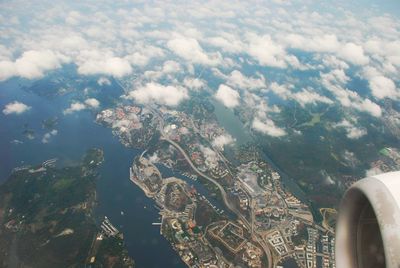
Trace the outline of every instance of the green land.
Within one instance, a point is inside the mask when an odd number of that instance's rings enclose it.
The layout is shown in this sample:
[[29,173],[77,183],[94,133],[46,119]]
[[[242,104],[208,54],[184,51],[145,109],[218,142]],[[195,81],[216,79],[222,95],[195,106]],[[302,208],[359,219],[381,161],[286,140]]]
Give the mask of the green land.
[[103,151],[99,149],[89,149],[83,158],[80,165],[58,168],[47,165],[40,165],[34,168],[15,171],[4,184],[0,186],[0,267],[133,267],[133,261],[128,255],[123,243],[122,235],[117,237],[104,237],[94,257],[93,254],[93,243],[100,233],[95,221],[94,211],[96,204],[96,180],[98,176],[96,167],[103,163]]

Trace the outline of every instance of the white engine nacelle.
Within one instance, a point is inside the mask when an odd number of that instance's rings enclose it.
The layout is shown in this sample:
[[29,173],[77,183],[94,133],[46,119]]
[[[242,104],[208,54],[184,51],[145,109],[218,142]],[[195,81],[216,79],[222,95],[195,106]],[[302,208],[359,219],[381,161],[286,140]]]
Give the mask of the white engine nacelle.
[[340,206],[339,215],[336,231],[336,268],[400,268],[400,172],[392,172],[366,178],[355,183],[345,194]]

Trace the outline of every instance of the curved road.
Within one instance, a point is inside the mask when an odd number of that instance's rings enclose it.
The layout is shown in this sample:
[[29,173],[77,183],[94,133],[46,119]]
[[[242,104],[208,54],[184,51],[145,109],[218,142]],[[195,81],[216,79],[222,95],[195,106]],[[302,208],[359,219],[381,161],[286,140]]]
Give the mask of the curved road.
[[252,226],[242,214],[233,206],[229,203],[225,189],[214,179],[205,174],[199,170],[197,168],[192,162],[188,155],[186,153],[180,146],[180,145],[166,137],[164,130],[164,121],[161,115],[157,110],[151,109],[159,118],[159,124],[158,128],[161,135],[160,139],[162,139],[168,142],[181,152],[194,171],[199,175],[203,177],[212,183],[218,188],[221,193],[224,202],[227,208],[239,217],[245,225],[246,225],[247,229],[251,231],[252,239],[257,241],[263,249],[268,259],[268,268],[273,268],[273,260],[271,252],[268,246],[263,243],[263,238],[258,234],[253,232]]
[[[214,179],[205,174],[199,170],[197,168],[192,162],[188,155],[186,153],[180,146],[180,145],[173,141],[165,137],[164,136],[162,132],[161,131],[162,134],[161,139],[162,139],[168,142],[181,152],[182,154],[195,172],[202,177],[203,177],[212,183],[218,188],[221,193],[224,202],[227,208],[229,209],[239,217],[249,230],[252,230],[250,223],[247,220],[234,206],[232,206],[227,198],[227,195],[225,189]],[[261,242],[262,238],[260,239],[259,235],[252,233],[253,239],[255,238],[259,244],[260,244],[264,251],[268,259],[268,268],[272,268],[273,265],[272,256],[269,248]]]

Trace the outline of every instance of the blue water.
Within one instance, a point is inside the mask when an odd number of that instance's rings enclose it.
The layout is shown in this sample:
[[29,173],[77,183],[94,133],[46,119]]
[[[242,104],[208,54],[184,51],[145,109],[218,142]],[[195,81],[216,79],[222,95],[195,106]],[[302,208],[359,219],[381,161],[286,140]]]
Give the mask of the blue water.
[[[236,139],[237,145],[242,145],[248,143],[255,143],[255,141],[252,137],[250,133],[246,130],[244,125],[234,113],[231,109],[226,108],[218,102],[214,101],[213,104],[215,108],[215,113],[220,124],[228,133]],[[266,153],[265,151],[261,151],[262,153],[261,155],[264,160],[271,165],[272,168],[279,173],[285,186],[302,201],[307,203],[308,201],[305,194],[296,183],[296,182],[278,167]]]
[[252,141],[251,137],[249,133],[246,129],[243,124],[235,115],[232,110],[225,107],[220,103],[216,101],[211,101],[214,106],[215,110],[214,112],[220,125],[224,127],[224,128],[236,141],[237,145],[243,145]]
[[197,181],[195,181],[188,177],[178,172],[172,170],[168,168],[163,165],[157,165],[157,166],[161,173],[163,177],[163,178],[174,177],[179,178],[187,182],[189,186],[193,186],[199,194],[200,194],[207,198],[208,201],[218,209],[220,210],[224,210],[224,215],[228,216],[231,219],[236,219],[236,215],[231,212],[223,203],[222,201],[218,200],[213,196],[210,195],[210,191],[206,189],[206,187],[202,184]]
[[[13,168],[25,164],[39,164],[43,161],[55,157],[59,158],[58,165],[63,165],[77,163],[88,148],[95,147],[103,148],[105,155],[105,161],[100,170],[100,175],[97,185],[98,201],[97,216],[100,220],[105,214],[124,234],[128,250],[139,268],[172,267],[185,267],[177,254],[171,247],[168,241],[161,236],[159,226],[152,226],[151,222],[157,222],[159,218],[158,211],[153,207],[154,203],[144,196],[143,192],[129,180],[129,167],[133,159],[140,151],[123,147],[112,134],[110,129],[105,128],[94,123],[94,115],[89,111],[83,111],[70,115],[63,115],[62,111],[69,106],[71,100],[77,98],[77,93],[51,99],[40,97],[32,93],[20,89],[19,81],[11,80],[0,84],[0,183],[5,181],[9,176]],[[42,120],[55,116],[59,117],[59,122],[56,127],[58,134],[52,138],[48,144],[43,144],[41,140],[43,135],[48,131],[42,128]],[[6,104],[13,101],[20,101],[32,107],[30,111],[20,115],[5,115],[1,112]],[[27,139],[22,133],[26,124],[35,131],[36,138],[32,140]],[[21,140],[24,144],[12,144],[13,139]],[[102,98],[98,95],[89,97]],[[125,212],[123,217],[121,211]]]

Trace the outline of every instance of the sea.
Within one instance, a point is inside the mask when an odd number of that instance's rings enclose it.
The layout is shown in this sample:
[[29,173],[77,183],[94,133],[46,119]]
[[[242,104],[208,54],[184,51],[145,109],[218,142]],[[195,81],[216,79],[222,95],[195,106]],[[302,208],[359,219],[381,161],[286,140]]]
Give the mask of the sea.
[[[89,91],[82,95],[83,89],[61,96],[41,97],[33,91],[28,89],[31,83],[20,79],[11,79],[0,84],[0,183],[6,181],[15,167],[27,165],[37,165],[48,159],[57,158],[57,163],[59,167],[78,164],[87,149],[95,147],[103,149],[105,160],[99,170],[99,176],[97,184],[97,196],[98,204],[96,212],[96,218],[99,223],[106,215],[118,229],[123,232],[126,246],[130,254],[136,262],[136,267],[141,268],[176,267],[186,267],[169,243],[160,233],[160,226],[151,224],[160,221],[160,216],[153,200],[147,198],[141,190],[129,180],[129,168],[134,158],[142,153],[142,150],[124,147],[112,133],[111,129],[102,126],[95,123],[96,111],[86,109],[67,115],[62,112],[74,101],[80,101],[93,96],[101,102],[100,110],[106,108],[113,103],[108,96],[120,96],[124,93],[115,81],[105,88],[95,91]],[[216,115],[222,125],[236,140],[238,144],[245,144],[252,141],[248,131],[230,109],[226,108],[214,101]],[[182,179],[195,187],[200,194],[205,196],[217,209],[224,210],[228,218],[235,218],[221,202],[210,195],[202,184],[164,166],[158,166],[164,177],[174,176]],[[31,107],[27,112],[18,115],[14,114],[5,115],[2,111],[7,103],[18,101]],[[43,136],[50,131],[42,126],[43,120],[58,117],[58,123],[54,128],[58,132],[50,137],[47,143],[43,143]],[[298,191],[297,185],[283,174],[284,183],[294,192]],[[34,139],[30,139],[23,134],[26,129],[33,131]],[[267,161],[276,168],[274,164],[265,156]]]
[[[101,221],[106,215],[118,229],[123,232],[127,249],[135,261],[138,268],[181,267],[186,267],[169,243],[160,233],[160,226],[152,225],[153,222],[159,222],[160,218],[154,202],[146,197],[140,189],[129,180],[129,168],[133,160],[141,151],[124,147],[112,133],[111,130],[95,123],[95,112],[86,109],[66,116],[62,111],[69,107],[70,103],[80,97],[74,93],[50,98],[39,96],[33,92],[22,88],[20,79],[12,79],[0,84],[0,183],[7,181],[14,167],[40,164],[44,161],[51,158],[58,158],[57,165],[61,166],[77,164],[87,149],[94,147],[103,148],[105,160],[99,170],[99,176],[97,184],[97,193],[98,205],[96,213],[97,220]],[[6,104],[14,101],[18,101],[30,106],[30,110],[22,114],[17,115],[13,114],[6,115],[2,112]],[[42,143],[43,135],[50,131],[42,127],[42,121],[56,116],[59,120],[55,127],[57,134],[50,137],[48,143]],[[23,133],[26,128],[34,131],[34,139],[27,138]],[[102,102],[102,95],[97,93],[96,98]],[[115,90],[121,89],[115,86]]]

